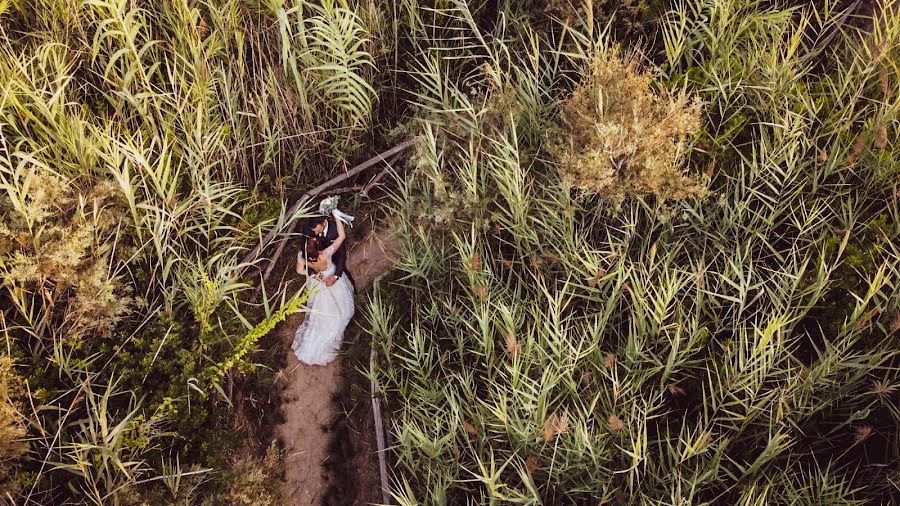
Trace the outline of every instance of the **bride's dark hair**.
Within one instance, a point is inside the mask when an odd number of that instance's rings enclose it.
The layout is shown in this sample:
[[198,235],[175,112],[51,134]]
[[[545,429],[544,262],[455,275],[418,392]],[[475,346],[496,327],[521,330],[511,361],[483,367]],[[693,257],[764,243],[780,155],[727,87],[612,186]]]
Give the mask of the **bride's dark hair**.
[[306,242],[305,248],[306,256],[307,260],[311,261],[315,261],[318,259],[319,251],[318,241],[315,238],[309,237]]

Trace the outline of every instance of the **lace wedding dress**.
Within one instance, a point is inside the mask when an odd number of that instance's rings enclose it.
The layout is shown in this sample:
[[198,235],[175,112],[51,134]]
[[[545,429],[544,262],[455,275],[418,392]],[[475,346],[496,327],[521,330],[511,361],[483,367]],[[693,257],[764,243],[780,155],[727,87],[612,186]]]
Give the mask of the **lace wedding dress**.
[[[331,287],[312,277],[308,278],[310,296],[307,302],[308,311],[304,321],[296,332],[292,347],[298,359],[305,364],[322,365],[332,362],[340,348],[343,334],[354,313],[353,287],[347,276],[340,276]],[[331,246],[319,253],[327,258],[327,268],[320,273],[324,279],[334,274],[335,266],[331,258],[335,249]]]

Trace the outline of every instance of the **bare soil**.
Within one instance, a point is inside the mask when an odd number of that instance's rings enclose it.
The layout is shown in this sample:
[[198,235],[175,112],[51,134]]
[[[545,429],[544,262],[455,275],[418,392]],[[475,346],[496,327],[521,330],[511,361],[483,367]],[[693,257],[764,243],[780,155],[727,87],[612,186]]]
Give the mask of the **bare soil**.
[[[285,454],[284,497],[289,505],[348,504],[370,504],[381,500],[371,409],[365,380],[356,369],[363,364],[361,357],[368,357],[368,336],[360,324],[364,319],[359,310],[345,337],[342,356],[326,366],[311,366],[299,363],[289,345],[304,316],[301,312],[279,326],[278,335],[285,344],[286,366],[279,374],[278,383],[283,386],[280,424],[276,428],[276,433],[283,446]],[[394,234],[371,231],[365,238],[351,245],[348,254],[348,268],[355,283],[358,302],[377,276],[390,270],[400,242]]]

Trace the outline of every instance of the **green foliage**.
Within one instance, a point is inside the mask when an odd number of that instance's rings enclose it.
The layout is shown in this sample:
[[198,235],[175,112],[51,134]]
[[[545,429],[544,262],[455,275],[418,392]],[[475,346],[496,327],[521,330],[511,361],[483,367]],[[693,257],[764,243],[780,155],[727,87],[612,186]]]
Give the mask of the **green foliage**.
[[[300,94],[301,114],[309,115],[308,121],[321,123],[325,117],[334,128],[332,148],[337,159],[343,158],[356,150],[355,136],[369,125],[375,98],[375,91],[371,82],[374,68],[369,31],[364,19],[346,0],[325,0],[318,2],[299,0],[286,10],[284,0],[275,0],[269,3],[269,7],[277,18],[281,43],[281,60],[285,74],[291,76],[294,89]],[[319,109],[325,114],[314,114]]]
[[710,199],[682,201],[664,208],[631,196],[615,210],[597,198],[576,197],[541,139],[568,96],[598,48],[613,47],[598,20],[563,20],[543,36],[511,5],[491,24],[476,24],[463,2],[427,14],[435,21],[414,65],[423,138],[414,176],[404,183],[394,205],[406,247],[395,279],[369,309],[375,342],[381,354],[378,380],[386,392],[399,479],[393,493],[400,504],[888,504],[897,493],[900,420],[897,335],[900,310],[900,209],[896,184],[900,147],[891,141],[896,125],[900,23],[887,6],[871,35],[856,29],[831,7],[784,8],[770,2],[679,2],[662,24],[654,88],[667,90],[674,83],[703,100],[702,132],[686,158],[708,168]]
[[303,296],[294,298],[276,312],[256,326],[234,345],[232,353],[221,362],[207,367],[204,377],[213,385],[217,385],[228,371],[234,368],[240,368],[246,365],[245,358],[247,354],[253,351],[258,341],[289,316],[297,313],[308,298],[308,293],[304,292]]
[[[173,455],[188,469],[231,463],[223,456],[243,444],[225,403],[210,395],[230,368],[239,389],[260,337],[300,303],[273,310],[281,292],[266,293],[261,305],[247,303],[250,288],[240,277],[242,256],[272,222],[280,222],[287,181],[309,185],[328,178],[335,160],[355,155],[357,138],[370,126],[375,98],[370,16],[364,8],[345,2],[299,2],[273,9],[245,0],[205,3],[188,0],[168,0],[152,5],[117,0],[49,1],[4,3],[2,10],[4,36],[0,42],[0,299],[6,353],[16,358],[17,372],[29,386],[29,396],[3,401],[1,465],[4,478],[14,459],[20,486],[0,485],[20,502],[130,504],[176,478],[162,469]],[[301,34],[283,34],[271,28],[288,17]],[[13,452],[22,426],[27,427],[27,453]],[[196,483],[198,497],[216,488],[216,479]],[[296,63],[282,62],[282,42]],[[265,321],[253,331],[249,319]]]
[[[121,504],[121,498],[130,487],[149,471],[149,467],[141,455],[149,451],[151,438],[155,431],[137,414],[140,407],[133,394],[119,391],[114,383],[106,384],[99,393],[89,379],[83,383],[83,394],[78,396],[72,404],[84,401],[85,418],[70,420],[67,430],[73,436],[60,446],[60,461],[50,463],[54,468],[72,474],[75,478],[68,481],[68,486],[75,495],[97,506]],[[116,394],[130,397],[123,412],[115,412],[111,402]]]
[[348,7],[347,1],[337,2],[323,2],[321,7],[314,4],[309,5],[317,15],[304,18],[302,22],[309,24],[304,30],[307,35],[306,43],[309,51],[310,65],[309,71],[313,78],[314,88],[320,96],[321,103],[345,124],[352,128],[364,128],[368,123],[376,93],[366,78],[374,67],[371,56],[366,49],[370,42],[360,16]]

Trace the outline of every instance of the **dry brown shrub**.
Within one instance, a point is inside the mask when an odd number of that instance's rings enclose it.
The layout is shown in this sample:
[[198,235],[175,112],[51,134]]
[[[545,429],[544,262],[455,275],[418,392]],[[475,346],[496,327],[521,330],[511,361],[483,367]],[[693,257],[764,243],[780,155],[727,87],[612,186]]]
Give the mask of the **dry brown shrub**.
[[282,453],[273,442],[268,449],[264,457],[260,458],[252,455],[242,455],[233,461],[226,473],[227,490],[220,495],[208,498],[202,502],[202,506],[232,505],[237,506],[273,506],[285,504],[284,499],[281,495],[281,487],[277,485],[283,472],[283,457]]
[[850,153],[845,160],[844,163],[847,166],[854,164],[858,160],[865,150],[866,145],[866,141],[863,135],[857,135],[853,145]]
[[28,450],[22,441],[26,434],[21,415],[15,407],[13,398],[17,396],[19,382],[13,371],[10,357],[0,355],[0,496],[15,493],[18,484],[13,480],[15,463]]
[[640,67],[638,55],[621,56],[618,48],[597,53],[587,68],[583,80],[561,105],[559,123],[550,134],[550,151],[561,167],[570,186],[587,193],[602,195],[615,202],[620,202],[627,194],[652,195],[662,200],[679,200],[704,196],[707,189],[694,177],[687,175],[682,166],[687,152],[687,140],[700,129],[701,102],[684,93],[666,92],[665,97],[654,91],[653,75]]
[[614,433],[617,433],[624,429],[624,422],[617,416],[613,414],[608,417],[607,421],[610,431]]
[[886,126],[883,119],[876,124],[875,129],[875,135],[873,145],[873,147],[880,150],[885,148],[888,144],[888,135]]
[[887,97],[890,93],[890,77],[886,69],[881,69],[879,73],[879,88],[883,95]]
[[673,395],[684,395],[686,394],[685,390],[681,387],[677,385],[671,384],[670,383],[667,387],[668,392]]
[[900,328],[900,310],[894,314],[889,327],[890,334],[896,333]]
[[604,356],[603,363],[604,367],[608,370],[613,368],[616,362],[616,357],[613,353],[609,353]]
[[567,412],[563,412],[562,414],[556,413],[551,415],[545,420],[543,432],[544,434],[544,441],[548,442],[557,436],[567,433],[569,429],[569,421]]
[[504,346],[507,356],[511,359],[515,358],[522,350],[522,345],[515,337],[512,333],[508,333],[505,338]]
[[[0,279],[8,290],[33,294],[40,299],[37,306],[59,318],[66,324],[55,331],[70,338],[81,338],[93,335],[108,335],[123,316],[128,312],[132,302],[127,288],[114,276],[110,276],[110,256],[114,254],[111,239],[123,216],[111,183],[100,183],[88,188],[78,188],[47,170],[37,170],[30,181],[25,198],[0,197],[0,266]],[[119,244],[116,254],[125,254],[126,246]]]
[[483,266],[483,262],[482,262],[480,254],[476,252],[469,258],[469,270],[472,272],[477,272],[481,270]]
[[594,381],[596,374],[590,370],[586,370],[581,373],[580,380],[580,385],[584,386]]
[[889,401],[892,394],[900,388],[895,384],[891,384],[886,381],[876,381],[869,390],[869,393],[878,397],[883,401]]
[[874,431],[871,426],[863,426],[855,428],[854,440],[855,444],[861,443],[868,439],[872,435]]
[[538,455],[531,454],[526,458],[525,463],[525,468],[529,475],[533,473],[540,468],[540,461]]

